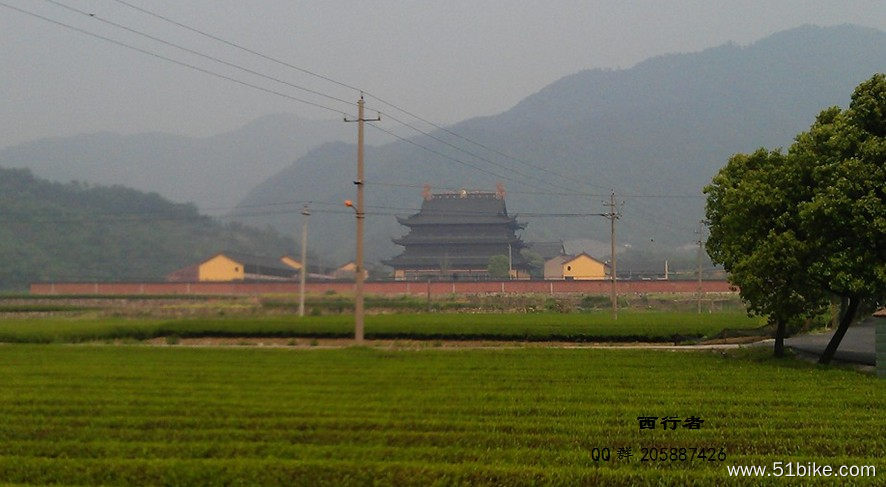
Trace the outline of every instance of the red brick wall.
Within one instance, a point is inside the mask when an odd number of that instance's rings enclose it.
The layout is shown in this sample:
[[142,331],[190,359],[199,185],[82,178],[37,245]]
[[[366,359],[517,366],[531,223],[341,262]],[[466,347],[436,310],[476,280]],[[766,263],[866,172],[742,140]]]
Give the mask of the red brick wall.
[[[159,283],[37,283],[30,286],[30,294],[126,294],[130,295],[145,294],[155,295],[174,294],[218,294],[241,295],[287,293],[298,293],[299,283],[281,282],[239,283],[235,282],[215,283],[211,282],[181,283]],[[554,293],[609,294],[611,285],[609,281],[484,281],[480,282],[457,281],[453,282],[431,282],[431,295],[451,294],[514,293]],[[618,293],[693,293],[697,291],[697,281],[621,281],[617,283]],[[407,294],[424,295],[429,287],[426,282],[403,281],[399,282],[366,282],[365,289],[366,294]],[[306,283],[306,290],[310,293],[321,293],[332,291],[342,294],[352,293],[354,285],[349,282],[336,282],[322,283]],[[732,292],[737,291],[726,281],[702,281],[703,292]]]

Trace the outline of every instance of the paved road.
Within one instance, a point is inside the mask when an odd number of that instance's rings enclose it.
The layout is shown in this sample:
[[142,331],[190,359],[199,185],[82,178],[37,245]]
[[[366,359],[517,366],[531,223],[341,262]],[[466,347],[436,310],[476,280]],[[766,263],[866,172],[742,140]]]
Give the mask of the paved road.
[[[843,361],[871,365],[875,365],[875,321],[885,318],[871,318],[849,327],[835,354],[835,359]],[[833,335],[833,331],[828,333],[800,335],[786,339],[785,344],[797,350],[818,355],[822,353]]]

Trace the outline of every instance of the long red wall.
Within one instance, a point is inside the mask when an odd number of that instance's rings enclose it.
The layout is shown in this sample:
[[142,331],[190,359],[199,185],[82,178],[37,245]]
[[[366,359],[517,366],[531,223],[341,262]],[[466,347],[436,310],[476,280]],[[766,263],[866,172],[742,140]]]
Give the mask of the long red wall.
[[[196,283],[36,283],[30,285],[30,293],[35,295],[70,294],[88,294],[127,295],[148,294],[152,295],[187,294],[210,295],[214,294],[235,295],[252,295],[286,293],[293,294],[299,291],[299,283],[285,282],[253,282],[247,283],[227,282],[221,283],[200,282]],[[540,293],[560,294],[564,293],[609,294],[611,285],[609,281],[455,281],[453,282],[430,282],[431,295],[454,294],[513,293],[517,294]],[[698,291],[698,281],[618,281],[617,288],[618,293],[694,293]],[[405,281],[367,282],[364,286],[366,294],[385,294],[389,295],[406,294],[425,295],[429,289],[426,282]],[[306,292],[311,293],[322,293],[332,291],[342,294],[352,293],[354,284],[349,282],[315,282],[306,284]],[[702,281],[703,292],[736,292],[735,288],[726,281]]]

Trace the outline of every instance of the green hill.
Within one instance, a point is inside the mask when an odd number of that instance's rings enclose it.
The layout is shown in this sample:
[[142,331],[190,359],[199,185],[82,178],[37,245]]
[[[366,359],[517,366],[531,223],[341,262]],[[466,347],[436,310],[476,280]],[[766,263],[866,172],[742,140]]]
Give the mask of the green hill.
[[280,255],[294,252],[294,244],[272,230],[257,230],[237,223],[223,224],[209,217],[200,215],[194,205],[172,203],[153,193],[145,193],[120,186],[89,186],[78,183],[54,183],[34,177],[27,169],[0,169],[0,290],[21,290],[34,281],[117,281],[158,280],[175,269],[194,263],[222,250],[231,250],[263,255]]

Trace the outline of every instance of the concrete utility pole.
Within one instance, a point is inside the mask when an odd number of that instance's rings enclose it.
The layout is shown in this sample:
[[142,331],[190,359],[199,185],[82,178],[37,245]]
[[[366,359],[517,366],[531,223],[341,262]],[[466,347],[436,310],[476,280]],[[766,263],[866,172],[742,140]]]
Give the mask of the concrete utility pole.
[[364,298],[363,293],[364,275],[363,252],[363,237],[365,213],[364,208],[364,121],[381,121],[380,115],[373,119],[364,119],[364,100],[362,92],[357,104],[358,108],[358,119],[350,120],[345,117],[344,122],[357,122],[358,126],[357,173],[357,179],[353,182],[357,187],[356,226],[356,251],[355,274],[355,342],[362,343],[364,339]]
[[301,261],[300,284],[299,311],[299,316],[303,317],[305,313],[305,289],[307,269],[307,236],[308,222],[310,214],[308,205],[305,205],[301,213],[303,217],[301,248]]
[[618,312],[617,293],[616,285],[617,275],[616,238],[616,220],[620,217],[620,213],[617,211],[617,207],[614,190],[612,190],[609,204],[604,205],[609,207],[609,212],[601,215],[610,219],[611,227],[611,290],[610,295],[612,307],[612,318],[617,319]]
[[700,314],[702,306],[702,300],[704,296],[702,282],[702,270],[703,234],[703,230],[704,220],[700,220],[697,231],[698,240],[697,241],[698,246],[697,249],[697,313]]

